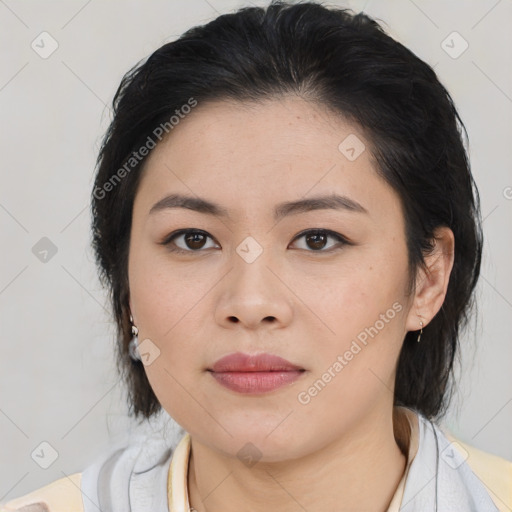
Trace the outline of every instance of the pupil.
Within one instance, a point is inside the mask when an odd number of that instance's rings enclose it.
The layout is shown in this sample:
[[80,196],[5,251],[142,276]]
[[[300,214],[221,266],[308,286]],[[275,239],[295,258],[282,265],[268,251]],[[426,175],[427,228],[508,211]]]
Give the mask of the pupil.
[[[193,249],[197,249],[202,247],[204,244],[204,239],[205,239],[204,235],[203,235],[199,233],[190,233],[184,238],[186,238],[186,242],[189,247]],[[199,236],[199,241],[198,239]]]
[[[313,238],[313,246],[312,248],[316,249],[320,249],[324,247],[325,245],[325,241],[326,235],[317,233],[315,234],[310,234],[306,236],[307,242],[309,243]],[[320,241],[319,240],[320,238],[324,240]]]

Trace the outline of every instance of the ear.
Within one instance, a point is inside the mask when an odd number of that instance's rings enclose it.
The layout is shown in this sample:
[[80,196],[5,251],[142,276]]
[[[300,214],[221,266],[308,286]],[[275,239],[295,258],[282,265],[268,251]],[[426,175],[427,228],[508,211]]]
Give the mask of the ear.
[[450,274],[453,266],[455,245],[453,233],[450,228],[443,226],[435,230],[433,242],[435,243],[434,247],[430,253],[424,258],[428,269],[426,272],[421,268],[418,269],[415,292],[413,303],[409,311],[406,323],[406,331],[412,331],[421,330],[420,321],[423,321],[423,328],[428,324],[441,308],[445,298],[448,286]]

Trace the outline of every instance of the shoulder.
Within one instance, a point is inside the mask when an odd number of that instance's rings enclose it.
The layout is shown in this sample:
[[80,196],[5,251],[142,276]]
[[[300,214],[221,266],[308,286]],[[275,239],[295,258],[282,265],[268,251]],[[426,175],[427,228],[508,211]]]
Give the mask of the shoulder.
[[120,510],[130,508],[129,500],[132,496],[139,503],[145,503],[145,500],[163,502],[167,500],[167,478],[173,451],[168,439],[160,434],[142,434],[112,445],[98,456],[84,471],[61,478],[20,497],[0,504],[0,512],[86,512],[90,510],[111,510],[114,499]]
[[49,484],[8,502],[0,504],[0,512],[83,512],[83,505],[81,489],[81,473],[76,473],[54,481]]
[[462,441],[451,434],[450,432],[445,430],[444,433],[448,440],[452,442],[452,446],[460,452],[473,472],[480,480],[483,483],[500,512],[509,512],[512,508],[512,462],[500,457],[478,449],[473,446]]

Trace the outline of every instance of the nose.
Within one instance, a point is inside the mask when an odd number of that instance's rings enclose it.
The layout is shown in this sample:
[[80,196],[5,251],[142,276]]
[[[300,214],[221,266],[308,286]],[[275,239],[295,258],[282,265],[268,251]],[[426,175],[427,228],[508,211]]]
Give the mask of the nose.
[[246,261],[235,252],[233,258],[233,267],[219,284],[217,305],[215,313],[215,317],[218,324],[227,328],[244,328],[253,330],[265,327],[275,329],[282,328],[290,323],[293,315],[293,294],[286,284],[286,277],[266,255],[265,251],[256,260],[250,263]]

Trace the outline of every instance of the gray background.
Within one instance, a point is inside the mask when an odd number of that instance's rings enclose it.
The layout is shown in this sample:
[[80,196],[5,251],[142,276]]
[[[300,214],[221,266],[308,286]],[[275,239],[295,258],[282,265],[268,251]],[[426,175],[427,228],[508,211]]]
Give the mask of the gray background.
[[[89,200],[96,154],[110,117],[108,106],[123,74],[140,59],[190,27],[248,3],[224,0],[126,1],[73,1],[49,2],[0,0],[0,39],[2,58],[0,73],[1,142],[0,235],[0,338],[0,501],[5,501],[71,473],[81,471],[106,448],[138,432],[127,416],[122,386],[116,373],[113,356],[113,330],[105,295],[98,282],[89,243]],[[451,94],[469,132],[472,169],[481,194],[485,239],[484,258],[478,290],[479,307],[478,324],[462,338],[462,365],[456,370],[462,381],[445,424],[460,439],[486,451],[512,460],[512,321],[512,229],[511,117],[512,109],[512,1],[453,1],[387,0],[332,2],[379,18],[390,33],[433,67]],[[47,470],[40,467],[30,455],[44,442],[49,443],[59,456]],[[59,43],[56,51],[45,60],[31,48],[32,41],[42,46],[40,33],[46,31]],[[43,236],[49,238],[58,251],[42,263],[31,250]],[[442,48],[449,44],[453,52],[461,49],[462,39],[445,39],[456,30],[470,46],[455,59]],[[53,451],[43,444],[45,458]],[[156,420],[149,428],[159,428]]]

